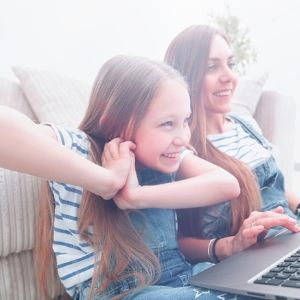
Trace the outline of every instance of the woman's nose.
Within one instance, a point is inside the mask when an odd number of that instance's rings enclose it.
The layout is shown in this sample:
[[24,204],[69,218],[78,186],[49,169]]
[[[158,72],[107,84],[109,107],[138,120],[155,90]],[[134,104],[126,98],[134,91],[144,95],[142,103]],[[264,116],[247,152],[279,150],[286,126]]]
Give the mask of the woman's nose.
[[226,67],[222,72],[222,74],[220,76],[220,80],[224,82],[227,82],[235,80],[237,75],[236,75],[235,71],[228,67]]

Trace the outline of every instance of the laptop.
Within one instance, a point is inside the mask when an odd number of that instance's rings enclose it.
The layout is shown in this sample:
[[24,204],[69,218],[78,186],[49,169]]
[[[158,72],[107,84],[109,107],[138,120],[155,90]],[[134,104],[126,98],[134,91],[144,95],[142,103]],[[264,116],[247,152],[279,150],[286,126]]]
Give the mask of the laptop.
[[291,233],[286,229],[284,229],[275,236],[268,238],[257,244],[239,253],[233,255],[210,268],[192,277],[190,283],[196,286],[238,294],[261,298],[281,300],[288,299],[300,299],[300,233]]

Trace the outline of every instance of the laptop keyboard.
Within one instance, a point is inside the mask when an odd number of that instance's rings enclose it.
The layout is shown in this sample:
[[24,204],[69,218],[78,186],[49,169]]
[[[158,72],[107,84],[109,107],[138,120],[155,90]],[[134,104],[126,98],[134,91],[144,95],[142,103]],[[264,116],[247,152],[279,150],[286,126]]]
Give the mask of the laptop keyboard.
[[254,281],[254,283],[270,285],[291,287],[300,289],[300,250],[298,250],[271,269]]

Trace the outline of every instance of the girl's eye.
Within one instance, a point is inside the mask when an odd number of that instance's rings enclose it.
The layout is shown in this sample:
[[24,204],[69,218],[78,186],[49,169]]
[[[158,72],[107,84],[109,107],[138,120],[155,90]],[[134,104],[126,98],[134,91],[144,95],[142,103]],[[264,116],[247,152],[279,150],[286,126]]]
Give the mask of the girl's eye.
[[173,125],[173,121],[168,121],[163,123],[160,125],[163,127],[172,127]]
[[184,122],[189,125],[191,123],[192,117],[190,116],[186,118]]

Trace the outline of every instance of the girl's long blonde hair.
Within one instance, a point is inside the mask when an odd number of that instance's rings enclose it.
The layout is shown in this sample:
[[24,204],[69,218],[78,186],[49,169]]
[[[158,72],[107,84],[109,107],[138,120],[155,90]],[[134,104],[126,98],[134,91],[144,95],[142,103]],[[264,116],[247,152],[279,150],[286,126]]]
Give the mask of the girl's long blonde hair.
[[[205,77],[212,40],[216,35],[221,35],[229,45],[229,40],[225,34],[215,28],[205,25],[195,25],[187,28],[177,35],[170,44],[166,52],[164,61],[179,71],[184,77],[188,83],[190,92],[193,117],[191,125],[191,142],[200,157],[205,159],[225,169],[235,176],[239,181],[241,192],[238,198],[230,201],[231,209],[231,234],[236,234],[245,218],[249,216],[250,212],[260,208],[261,198],[257,183],[256,178],[249,168],[242,162],[220,151],[207,140],[206,133],[206,115],[204,107],[204,100],[201,96]],[[202,227],[201,218],[204,208],[178,210],[178,218],[179,234],[185,236],[201,236]]]
[[[101,154],[105,143],[116,137],[121,137],[127,140],[134,140],[134,136],[152,100],[159,92],[164,82],[171,80],[176,80],[187,86],[181,75],[171,67],[163,63],[158,63],[147,59],[127,56],[116,56],[103,65],[95,81],[87,110],[79,128],[87,134],[91,143],[91,160],[101,165]],[[79,230],[81,238],[87,241],[94,249],[99,262],[95,266],[92,282],[92,290],[100,285],[96,292],[103,292],[114,282],[127,278],[134,278],[136,282],[136,289],[153,283],[158,279],[160,271],[159,263],[157,258],[144,242],[141,236],[134,227],[130,219],[130,211],[119,209],[113,201],[108,201],[85,190],[79,210]],[[54,207],[52,195],[48,187],[48,192],[43,195],[38,224],[37,252],[38,277],[40,286],[45,295],[47,291],[47,277],[49,273],[49,267],[53,261],[52,252],[52,233]],[[86,234],[91,225],[93,229],[93,235]]]

